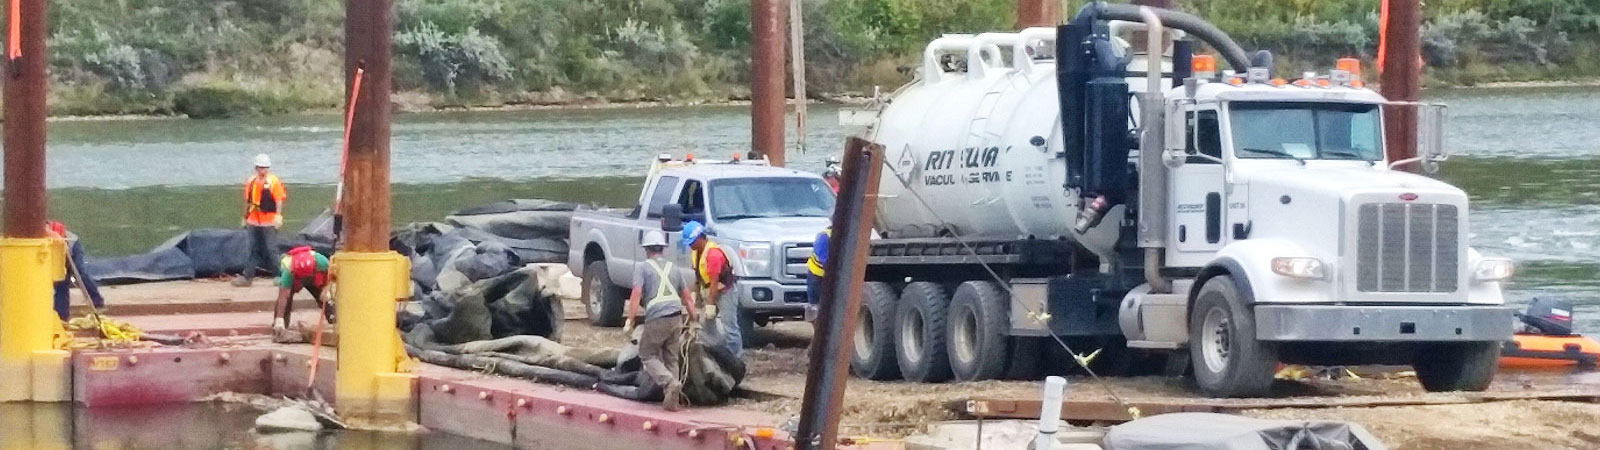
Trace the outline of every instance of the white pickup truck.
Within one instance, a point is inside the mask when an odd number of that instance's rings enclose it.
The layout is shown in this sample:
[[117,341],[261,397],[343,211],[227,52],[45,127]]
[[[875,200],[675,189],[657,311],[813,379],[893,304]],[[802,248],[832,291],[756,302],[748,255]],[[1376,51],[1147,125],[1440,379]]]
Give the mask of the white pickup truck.
[[[579,211],[571,218],[569,268],[583,279],[582,294],[590,322],[602,326],[619,326],[623,321],[623,312],[635,265],[645,257],[639,245],[645,232],[662,230],[663,221],[681,213],[682,220],[698,220],[707,226],[712,240],[725,249],[738,280],[733,288],[740,301],[740,327],[747,330],[773,322],[801,318],[806,300],[806,264],[815,235],[827,225],[835,203],[834,193],[818,174],[753,163],[677,163],[650,174],[632,211]],[[688,257],[678,233],[668,233],[668,255],[688,271]],[[748,344],[751,333],[743,333]]]

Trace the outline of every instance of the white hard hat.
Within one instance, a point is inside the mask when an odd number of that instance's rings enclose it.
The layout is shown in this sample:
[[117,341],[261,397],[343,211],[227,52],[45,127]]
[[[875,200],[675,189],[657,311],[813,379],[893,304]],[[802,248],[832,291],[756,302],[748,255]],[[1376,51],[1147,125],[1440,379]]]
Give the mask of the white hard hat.
[[667,244],[665,234],[659,231],[648,231],[642,239],[641,247],[665,247]]
[[262,167],[271,168],[271,161],[268,155],[263,153],[255,156],[254,161],[255,167]]

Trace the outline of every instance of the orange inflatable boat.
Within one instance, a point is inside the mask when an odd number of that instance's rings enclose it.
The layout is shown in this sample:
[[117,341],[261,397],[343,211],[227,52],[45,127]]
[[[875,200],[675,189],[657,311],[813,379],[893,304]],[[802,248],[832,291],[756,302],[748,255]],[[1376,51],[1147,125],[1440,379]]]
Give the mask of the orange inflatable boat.
[[1573,367],[1589,369],[1594,369],[1600,358],[1600,341],[1581,335],[1547,335],[1518,333],[1514,336],[1514,340],[1503,344],[1500,368],[1524,368],[1528,369]]

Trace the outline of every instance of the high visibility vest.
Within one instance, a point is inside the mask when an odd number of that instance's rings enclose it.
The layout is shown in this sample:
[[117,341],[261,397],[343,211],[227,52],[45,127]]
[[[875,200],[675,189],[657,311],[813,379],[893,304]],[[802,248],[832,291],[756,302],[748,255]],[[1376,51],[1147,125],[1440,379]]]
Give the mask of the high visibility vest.
[[705,245],[702,249],[692,253],[692,261],[702,287],[709,287],[711,283],[721,281],[716,278],[721,274],[711,274],[705,260],[706,256],[713,250],[720,250],[720,246],[712,242],[708,239]]
[[818,277],[823,277],[825,272],[824,266],[827,255],[827,249],[831,235],[831,226],[820,232],[812,248],[812,254],[808,260],[807,265],[810,273]]
[[646,264],[650,266],[658,275],[658,283],[655,294],[646,304],[647,309],[662,302],[681,302],[682,300],[677,290],[673,288],[672,278],[674,270],[673,266],[671,262],[661,262],[659,265],[656,260],[645,260]]
[[248,207],[246,214],[246,221],[253,225],[271,225],[274,220],[280,212],[280,202],[286,198],[286,193],[280,179],[274,174],[269,174],[265,177],[253,176],[246,185],[244,194]]

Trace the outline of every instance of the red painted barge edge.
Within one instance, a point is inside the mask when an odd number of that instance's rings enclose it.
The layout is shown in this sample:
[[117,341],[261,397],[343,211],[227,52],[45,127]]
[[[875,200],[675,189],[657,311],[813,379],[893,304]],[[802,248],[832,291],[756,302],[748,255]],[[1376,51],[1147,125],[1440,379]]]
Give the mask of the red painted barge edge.
[[[524,448],[555,441],[569,443],[574,448],[676,450],[728,449],[785,450],[793,447],[786,433],[771,429],[784,419],[763,413],[716,407],[667,412],[656,404],[639,403],[596,393],[424,364],[417,374],[418,423],[429,429]],[[260,345],[209,349],[79,350],[72,356],[74,400],[87,406],[162,404],[197,401],[217,393],[232,392],[294,397],[305,396],[309,364],[309,346]],[[335,362],[329,350],[318,365],[317,391],[326,399],[332,399]]]

